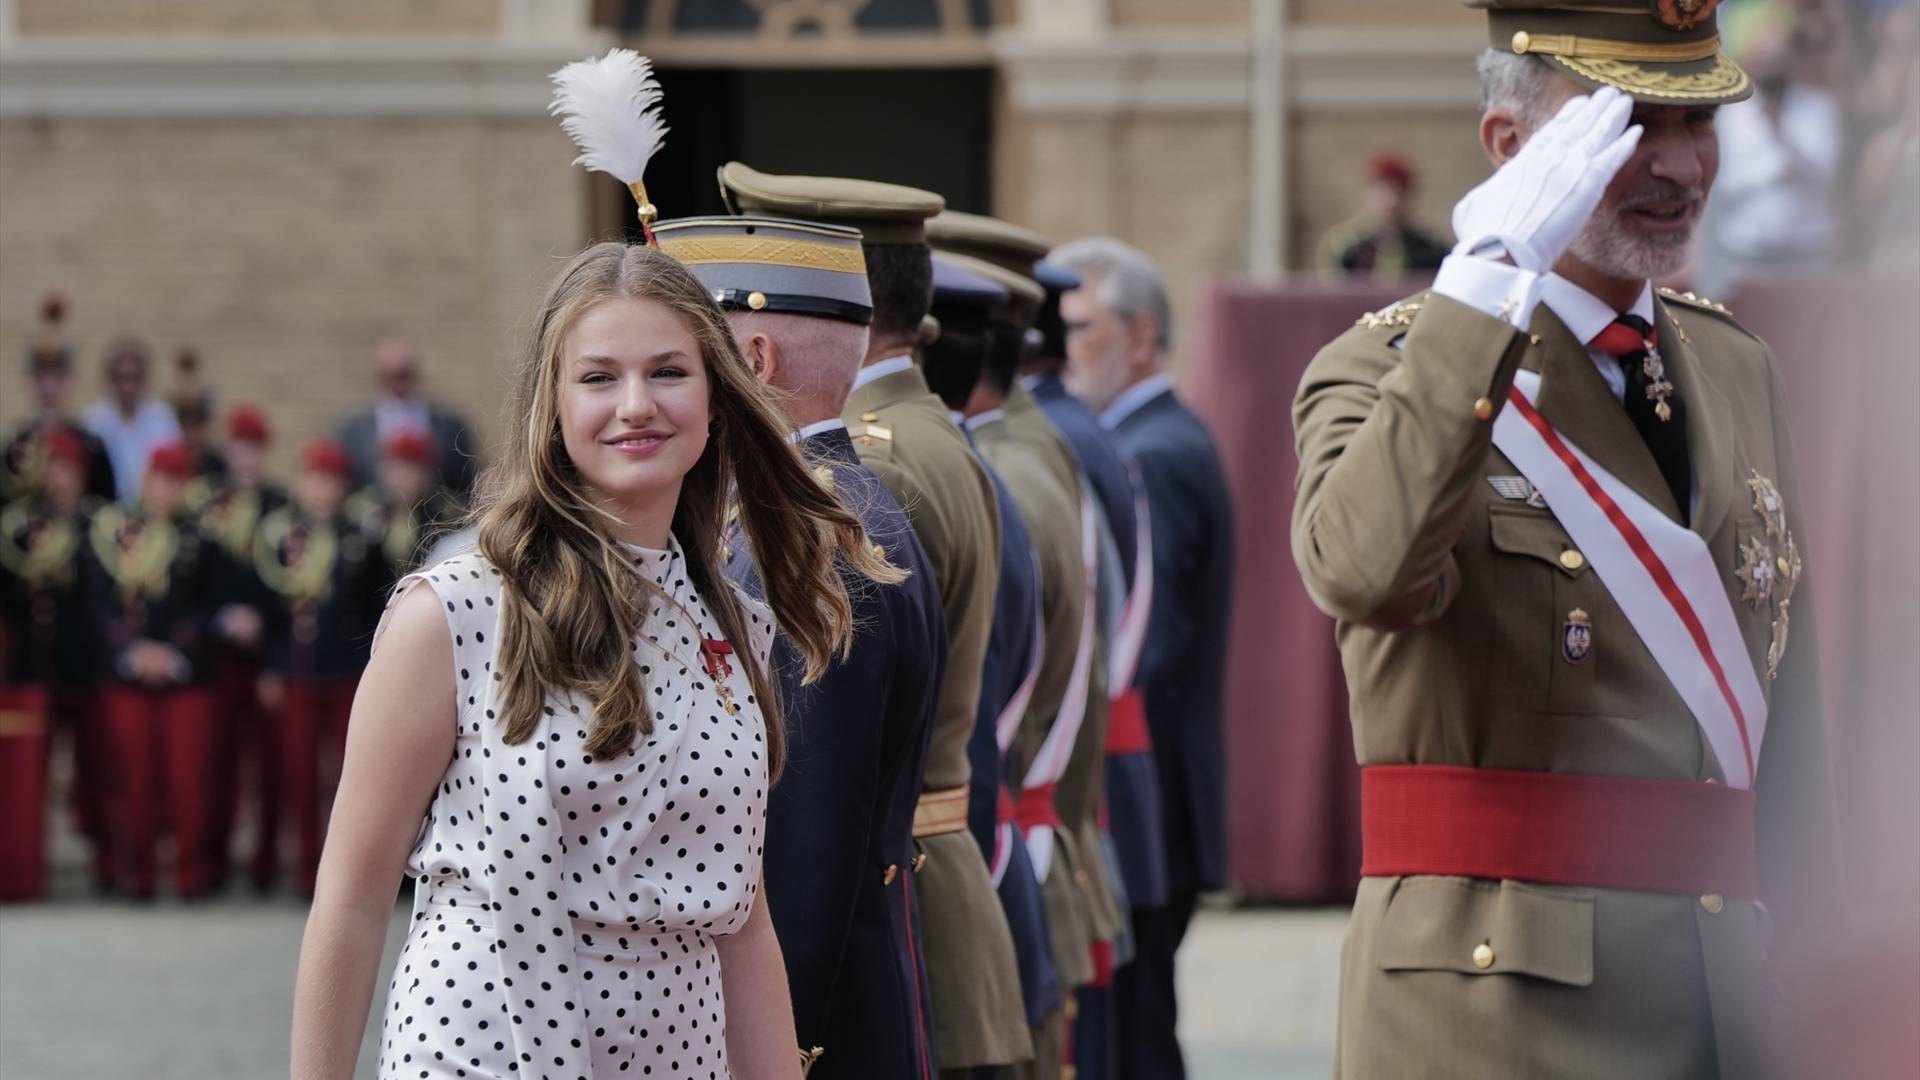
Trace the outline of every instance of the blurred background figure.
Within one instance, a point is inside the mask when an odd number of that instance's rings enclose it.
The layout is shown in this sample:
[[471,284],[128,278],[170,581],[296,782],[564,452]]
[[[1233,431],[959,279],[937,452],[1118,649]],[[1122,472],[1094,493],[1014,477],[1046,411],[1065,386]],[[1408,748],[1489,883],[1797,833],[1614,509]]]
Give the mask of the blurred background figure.
[[113,468],[101,439],[69,417],[72,351],[63,333],[67,302],[59,293],[48,293],[41,302],[40,327],[28,351],[26,370],[28,388],[25,399],[31,403],[31,413],[15,430],[0,453],[0,503],[31,495],[38,486],[39,472],[48,454],[47,438],[65,432],[79,442],[84,462],[84,484],[86,493],[105,500],[116,497]]
[[107,349],[103,368],[108,394],[87,407],[82,418],[84,426],[102,441],[112,464],[118,500],[129,505],[139,500],[150,457],[159,446],[177,443],[182,432],[171,406],[150,396],[150,354],[147,345],[136,337],[120,337]]
[[471,491],[476,473],[476,447],[463,418],[435,404],[422,393],[419,354],[410,341],[396,336],[383,339],[374,350],[373,359],[380,395],[373,407],[354,415],[342,423],[336,439],[349,456],[355,487],[372,485],[384,450],[396,438],[406,434],[423,440],[431,452],[428,462],[431,480],[463,497]]
[[1721,296],[1754,276],[1807,273],[1831,262],[1837,231],[1836,183],[1847,135],[1842,99],[1829,82],[1828,67],[1833,47],[1828,21],[1816,8],[1798,12],[1789,31],[1770,27],[1758,32],[1744,60],[1756,89],[1752,99],[1722,108],[1718,117],[1721,166],[1715,186],[1708,256],[1698,288]]
[[421,564],[425,553],[436,548],[442,536],[459,528],[465,519],[465,500],[439,481],[434,466],[434,448],[424,436],[412,431],[401,431],[383,442],[373,482],[352,492],[345,502],[344,515],[385,560],[388,585]]
[[188,449],[192,462],[192,475],[196,478],[221,476],[226,468],[224,459],[214,440],[216,432],[214,420],[215,396],[212,388],[205,380],[198,351],[190,347],[182,347],[175,354],[173,373],[173,388],[168,398],[181,432],[181,441]]
[[107,855],[110,884],[116,892],[139,900],[154,897],[162,875],[162,838],[171,838],[170,876],[179,897],[197,897],[213,888],[215,719],[209,626],[223,570],[221,548],[207,541],[185,513],[185,488],[191,477],[191,455],[181,442],[163,442],[150,453],[135,506],[107,506],[94,515],[89,539],[97,570],[91,584],[93,608],[108,649],[109,672],[102,694]]
[[1397,152],[1381,149],[1369,159],[1365,207],[1353,217],[1327,230],[1320,243],[1317,258],[1319,269],[1328,274],[1368,277],[1381,281],[1394,281],[1408,274],[1432,273],[1447,253],[1449,245],[1411,221],[1411,199],[1417,176],[1409,160]]

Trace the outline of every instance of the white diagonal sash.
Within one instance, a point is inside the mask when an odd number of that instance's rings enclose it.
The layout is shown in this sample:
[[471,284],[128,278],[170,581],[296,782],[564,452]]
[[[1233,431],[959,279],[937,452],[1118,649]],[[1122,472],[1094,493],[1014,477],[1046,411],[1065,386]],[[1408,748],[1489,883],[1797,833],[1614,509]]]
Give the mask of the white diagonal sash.
[[[1079,641],[1068,686],[1055,720],[1023,779],[1023,791],[1055,784],[1064,773],[1086,713],[1090,693],[1091,663],[1096,639],[1098,534],[1093,505],[1083,492],[1081,507],[1083,569],[1085,578],[1085,599]],[[1044,882],[1051,868],[1052,828],[1044,825],[1031,828],[1026,837],[1036,878]]]
[[1493,444],[1532,482],[1600,579],[1693,714],[1732,787],[1751,789],[1767,718],[1767,699],[1710,550],[1699,535],[1669,518],[1559,434],[1533,406],[1541,383],[1537,372],[1519,372],[1505,408],[1494,423]]

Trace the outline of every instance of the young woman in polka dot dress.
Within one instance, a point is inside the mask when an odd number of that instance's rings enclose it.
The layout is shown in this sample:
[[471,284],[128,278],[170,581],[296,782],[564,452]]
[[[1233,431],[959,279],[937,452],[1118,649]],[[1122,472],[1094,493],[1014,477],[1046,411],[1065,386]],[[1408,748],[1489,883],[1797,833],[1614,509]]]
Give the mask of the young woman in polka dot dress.
[[[477,547],[402,581],[354,703],[347,757],[301,957],[294,1018],[293,1073],[298,1079],[350,1077],[372,998],[391,899],[403,870],[415,880],[414,916],[380,1015],[381,1078],[796,1077],[800,1070],[781,956],[759,883],[765,800],[783,745],[767,662],[776,617],[815,676],[849,640],[851,617],[836,559],[879,581],[900,577],[866,542],[858,522],[802,465],[716,307],[682,266],[650,248],[604,243],[576,255],[550,289],[519,375],[512,433],[478,520]],[[766,584],[771,613],[726,583],[722,536],[731,490]]]

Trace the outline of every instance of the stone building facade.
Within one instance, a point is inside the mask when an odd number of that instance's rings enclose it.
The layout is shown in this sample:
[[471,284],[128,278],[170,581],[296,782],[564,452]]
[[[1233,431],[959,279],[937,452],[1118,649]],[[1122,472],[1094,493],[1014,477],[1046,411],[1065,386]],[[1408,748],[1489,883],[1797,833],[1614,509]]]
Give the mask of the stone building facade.
[[[1390,145],[1421,165],[1420,217],[1442,230],[1453,199],[1485,172],[1473,135],[1472,55],[1483,39],[1471,12],[1423,0],[559,0],[0,0],[0,423],[24,409],[20,366],[43,292],[67,293],[83,399],[99,393],[99,351],[122,331],[145,336],[163,359],[187,344],[198,350],[223,401],[260,400],[275,414],[283,463],[301,436],[325,430],[372,392],[367,351],[385,333],[403,332],[421,343],[429,388],[491,433],[524,322],[554,261],[625,220],[619,199],[569,166],[569,146],[543,110],[550,70],[622,40],[654,56],[663,72],[765,72],[728,114],[668,99],[677,134],[695,146],[759,147],[756,167],[784,169],[779,152],[835,125],[831,110],[779,132],[731,132],[784,72],[838,71],[885,86],[953,86],[979,102],[900,101],[899,138],[869,139],[857,169],[884,178],[917,141],[963,140],[982,149],[978,183],[953,178],[956,203],[1025,223],[1059,239],[1101,232],[1129,238],[1165,262],[1182,312],[1205,283],[1224,275],[1276,275],[1308,266],[1318,233],[1355,209],[1366,157]],[[957,73],[953,83],[907,83],[905,73]]]

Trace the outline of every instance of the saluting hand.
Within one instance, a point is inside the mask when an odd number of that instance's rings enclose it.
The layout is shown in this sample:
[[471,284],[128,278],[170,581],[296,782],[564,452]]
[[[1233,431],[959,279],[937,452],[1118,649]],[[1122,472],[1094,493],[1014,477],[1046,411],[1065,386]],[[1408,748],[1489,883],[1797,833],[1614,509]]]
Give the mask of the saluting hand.
[[1612,178],[1633,154],[1643,128],[1627,125],[1633,106],[1632,98],[1609,86],[1588,95],[1572,98],[1487,180],[1462,198],[1453,211],[1452,225],[1460,242],[1454,253],[1499,256],[1502,250],[1521,269],[1537,273],[1549,271],[1592,216]]

